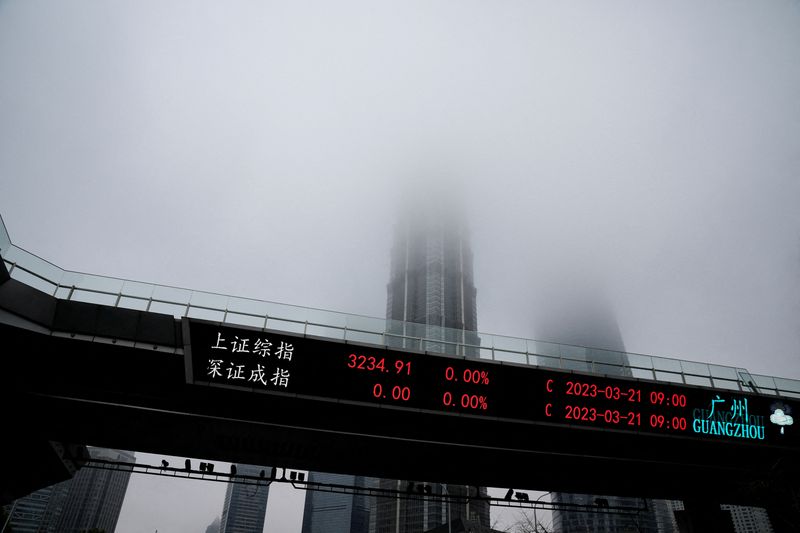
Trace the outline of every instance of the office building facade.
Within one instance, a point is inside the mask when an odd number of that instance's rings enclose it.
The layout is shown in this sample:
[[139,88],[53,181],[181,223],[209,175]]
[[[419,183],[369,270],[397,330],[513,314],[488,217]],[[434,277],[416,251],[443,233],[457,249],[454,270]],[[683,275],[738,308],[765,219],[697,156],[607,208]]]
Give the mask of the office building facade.
[[[309,490],[306,494],[302,529],[302,533],[334,533],[338,532],[365,533],[369,530],[370,514],[369,498],[365,493],[355,494],[345,494],[338,492],[317,491]],[[369,488],[376,480],[359,476],[311,472],[308,477],[310,482],[351,487]]]
[[[114,532],[121,511],[131,474],[131,471],[82,468],[73,479],[58,485],[67,485],[58,488],[51,497],[51,508],[47,512],[53,517],[57,517],[57,526],[49,531],[61,533],[78,533],[85,530],[96,529],[104,530],[108,533]],[[135,461],[134,453],[125,451],[96,448],[89,448],[91,459],[99,459],[107,461],[131,463]]]
[[[112,470],[84,467],[76,473],[72,479],[44,488],[16,501],[13,505],[9,524],[16,533],[77,533],[93,529],[104,530],[109,533],[114,531],[119,517],[131,474],[129,470]],[[130,452],[97,448],[88,448],[90,458],[116,462],[135,462],[135,455]]]
[[[410,208],[396,227],[391,254],[390,278],[387,287],[387,345],[441,353],[470,356],[478,356],[476,289],[473,276],[473,257],[464,220],[458,213],[439,209],[432,198],[428,203]],[[400,497],[374,498],[372,528],[373,533],[421,533],[459,518],[489,525],[489,506],[486,501],[472,500],[462,503],[449,503],[436,499],[408,499]],[[430,486],[433,494],[467,496],[476,492],[475,487],[435,484]],[[423,483],[427,480],[398,480],[380,479],[379,488],[404,492],[410,482]],[[479,488],[480,495],[486,496],[486,488]]]
[[[269,490],[268,486],[251,484],[229,483],[226,492],[219,530],[220,533],[262,533],[264,526]],[[251,465],[236,465],[238,475],[259,476],[262,471],[269,470],[267,467]]]
[[[413,210],[396,227],[391,253],[390,276],[387,288],[387,344],[414,349],[461,355],[478,356],[477,349],[462,345],[478,346],[476,293],[473,274],[473,257],[468,238],[466,224],[458,214],[449,215],[436,210],[434,205]],[[421,345],[415,340],[421,337],[432,339]]]

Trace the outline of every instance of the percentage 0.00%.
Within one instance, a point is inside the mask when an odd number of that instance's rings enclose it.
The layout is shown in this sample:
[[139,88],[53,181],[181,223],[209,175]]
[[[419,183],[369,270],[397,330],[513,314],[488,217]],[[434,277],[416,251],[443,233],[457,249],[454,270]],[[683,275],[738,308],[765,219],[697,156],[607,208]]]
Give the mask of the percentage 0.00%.
[[[476,410],[488,410],[488,402],[486,397],[474,394],[465,393],[460,396],[460,404],[462,408]],[[445,407],[452,407],[457,405],[452,393],[448,392],[445,392],[442,400]]]
[[488,372],[479,370],[467,369],[464,370],[460,377],[456,374],[456,370],[452,367],[447,367],[445,371],[445,377],[447,381],[452,381],[457,382],[461,379],[463,382],[483,385],[488,385],[490,381]]

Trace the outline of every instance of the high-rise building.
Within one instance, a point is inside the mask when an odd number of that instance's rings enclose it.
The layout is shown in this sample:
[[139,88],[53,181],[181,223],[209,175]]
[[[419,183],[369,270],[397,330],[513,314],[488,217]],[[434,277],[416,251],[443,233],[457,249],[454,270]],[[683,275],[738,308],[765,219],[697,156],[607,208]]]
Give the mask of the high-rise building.
[[726,505],[721,505],[720,507],[724,512],[729,510],[734,527],[735,533],[771,533],[774,531],[767,512],[764,508],[742,506]]
[[[13,531],[20,533],[75,533],[92,529],[104,530],[109,533],[114,531],[122,506],[131,473],[130,471],[98,469],[85,467],[76,473],[72,479],[44,488],[16,501],[12,507],[11,518],[9,523]],[[130,452],[97,448],[88,448],[90,458],[116,462],[134,462],[135,456]]]
[[208,525],[206,529],[205,533],[220,533],[221,519],[219,516],[215,517],[211,524]]
[[[391,253],[390,279],[387,285],[387,322],[388,344],[416,349],[422,349],[444,353],[477,356],[477,349],[463,348],[463,344],[478,346],[476,292],[473,277],[473,256],[469,243],[465,221],[456,213],[438,210],[433,204],[410,210],[397,226]],[[438,340],[443,342],[428,341],[423,347],[414,339],[421,337]]]
[[[428,197],[427,202],[408,209],[396,229],[391,255],[390,279],[387,285],[387,345],[442,353],[478,356],[476,290],[473,279],[473,258],[464,221],[456,212],[443,209],[435,197]],[[489,507],[487,501],[473,500],[463,504],[449,503],[434,499],[406,499],[399,497],[374,498],[373,528],[375,533],[420,533],[459,518],[489,525]],[[470,488],[461,486],[432,484],[433,494],[468,495]],[[378,485],[383,489],[404,491],[409,481],[381,479]],[[420,346],[420,338],[428,339]],[[479,489],[484,497],[487,490]]]
[[[56,526],[47,530],[56,533],[78,533],[85,530],[96,529],[112,532],[115,530],[129,482],[131,472],[123,470],[110,470],[90,468],[83,468],[70,480],[56,485],[50,501],[48,511],[51,525],[55,520]],[[107,461],[131,463],[135,461],[135,455],[131,452],[98,448],[90,448],[89,453],[92,459],[99,459]]]
[[[237,483],[229,483],[227,489],[218,533],[259,533],[263,531],[269,491],[269,486]],[[236,475],[259,476],[262,471],[269,470],[267,467],[251,465],[236,465]]]
[[[631,376],[621,334],[613,313],[592,283],[587,282],[583,272],[572,278],[562,271],[555,282],[549,284],[545,292],[539,295],[539,299],[548,304],[539,310],[536,327],[538,338],[563,344],[561,348],[562,364],[570,370],[599,373],[618,376]],[[644,500],[635,498],[562,493],[555,492],[550,496],[554,504],[564,504],[565,508],[556,508],[553,513],[554,531],[558,533],[620,533],[630,531],[645,533],[670,533],[674,530],[666,518],[659,521],[659,516],[663,514],[668,517],[665,503],[648,500],[646,509],[634,516],[614,513],[596,513],[568,510],[571,505],[594,505],[596,499],[601,498],[607,501],[610,507],[644,508]],[[656,509],[666,511],[659,514]]]
[[[306,495],[302,529],[302,533],[368,533],[370,516],[369,499],[365,494],[345,494],[337,492],[318,491],[308,490]],[[310,472],[309,477],[310,482],[356,487],[369,487],[374,480],[360,476]]]
[[46,512],[54,487],[50,486],[36,491],[15,501],[6,509],[10,516],[9,524],[15,533],[37,533],[45,522]]
[[[772,533],[774,530],[767,512],[764,508],[728,505],[720,505],[720,511],[729,513],[732,530],[736,533]],[[668,503],[671,510],[681,512],[684,508],[683,502],[679,501],[670,501]]]

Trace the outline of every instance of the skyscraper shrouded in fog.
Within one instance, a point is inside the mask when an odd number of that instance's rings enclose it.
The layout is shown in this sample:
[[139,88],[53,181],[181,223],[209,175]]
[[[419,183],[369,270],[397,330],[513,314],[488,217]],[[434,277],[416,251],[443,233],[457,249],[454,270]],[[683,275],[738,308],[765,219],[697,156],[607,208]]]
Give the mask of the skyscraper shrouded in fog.
[[[264,526],[265,516],[269,492],[269,486],[233,483],[229,483],[226,492],[222,514],[219,527],[219,533],[262,533]],[[236,465],[238,475],[259,476],[267,467],[251,465]]]
[[[570,370],[628,377],[632,375],[627,365],[624,343],[613,312],[594,284],[586,279],[586,273],[577,272],[572,276],[562,272],[552,278],[557,281],[548,285],[546,292],[539,295],[538,301],[547,303],[539,307],[536,327],[538,339],[562,343],[562,355],[566,357],[563,361]],[[665,502],[648,500],[646,509],[635,516],[610,513],[592,513],[558,509],[553,512],[554,531],[558,533],[621,533],[629,531],[637,531],[643,533],[673,533],[669,510]],[[556,492],[551,497],[555,504],[593,505],[598,497],[605,499],[610,506],[644,507],[643,500],[635,498],[562,493]]]
[[[431,196],[404,211],[396,227],[391,254],[391,270],[387,290],[387,345],[442,353],[477,356],[479,350],[462,344],[478,346],[476,292],[473,277],[473,260],[465,221],[457,211],[444,208],[444,199]],[[467,503],[446,503],[433,499],[374,498],[372,528],[375,533],[420,533],[458,518],[471,519],[489,526],[489,507],[487,502],[471,500]],[[433,484],[432,493],[464,496],[476,493],[474,487]],[[382,489],[404,490],[410,480],[393,480],[383,479],[378,482]],[[422,337],[428,340],[421,346],[418,339]]]
[[[428,194],[422,201],[407,203],[396,229],[392,246],[390,279],[387,285],[387,346],[462,355],[477,355],[478,348],[464,348],[463,344],[478,345],[476,295],[472,269],[472,256],[464,220],[445,207],[441,197]],[[489,524],[489,506],[484,502],[472,502],[468,504],[446,503],[436,500],[416,500],[367,497],[360,495],[308,491],[306,495],[302,533],[385,533],[394,532],[419,533],[447,522],[448,514],[454,519],[471,517],[485,525]],[[309,481],[361,487],[377,487],[405,492],[408,480],[380,480],[351,475],[317,473],[310,472]],[[459,496],[474,493],[476,489],[460,486],[433,484],[433,492]],[[422,346],[419,341],[420,336],[429,339]]]

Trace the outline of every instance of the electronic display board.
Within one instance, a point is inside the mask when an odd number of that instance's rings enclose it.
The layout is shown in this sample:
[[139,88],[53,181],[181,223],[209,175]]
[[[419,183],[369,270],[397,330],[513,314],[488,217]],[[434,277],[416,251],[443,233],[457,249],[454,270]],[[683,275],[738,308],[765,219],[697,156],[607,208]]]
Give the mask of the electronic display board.
[[183,318],[187,382],[223,386],[257,392],[291,394],[365,404],[424,410],[433,412],[562,425],[580,428],[600,428],[642,433],[792,447],[800,446],[797,428],[792,423],[798,400],[636,379],[610,377],[451,356],[425,354],[304,337],[266,330],[233,327]]

